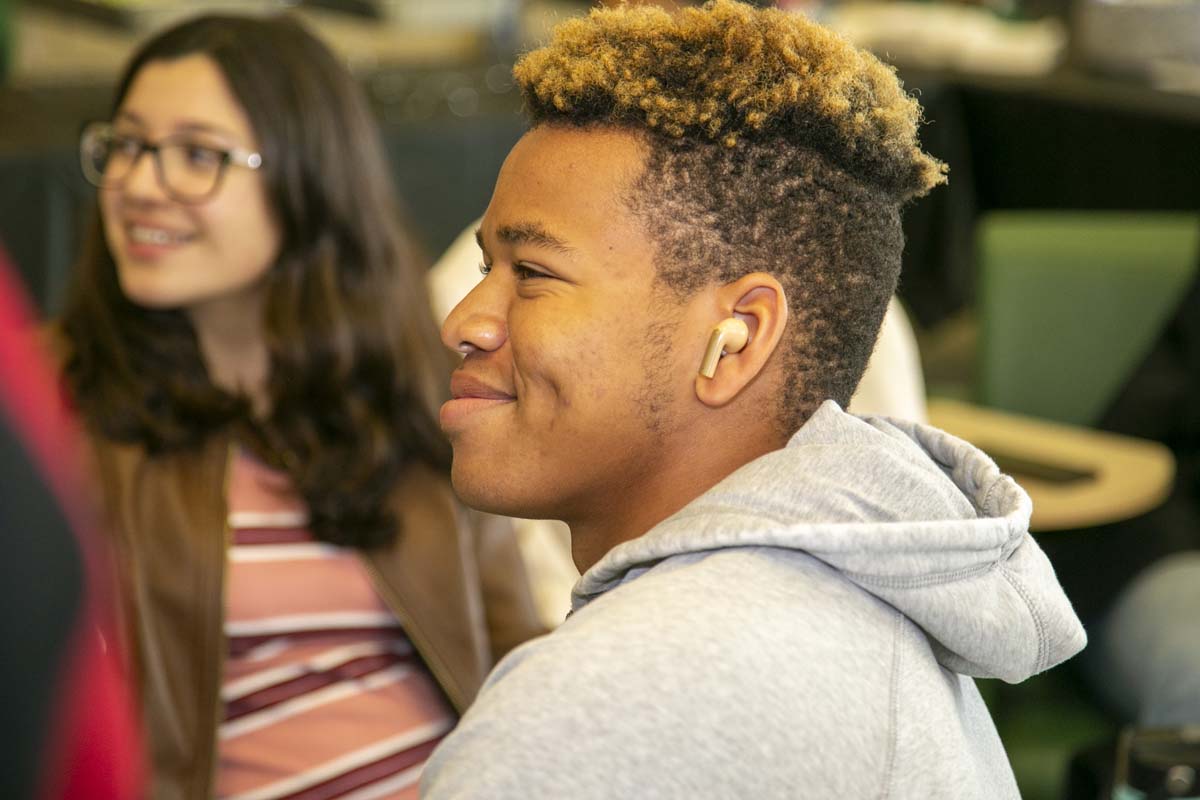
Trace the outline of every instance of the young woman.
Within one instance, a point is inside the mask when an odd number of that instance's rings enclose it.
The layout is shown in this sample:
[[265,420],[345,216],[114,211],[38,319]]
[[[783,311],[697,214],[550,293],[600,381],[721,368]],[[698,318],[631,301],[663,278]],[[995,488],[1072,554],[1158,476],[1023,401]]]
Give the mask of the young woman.
[[423,760],[472,698],[498,656],[540,630],[508,524],[468,513],[453,498],[445,474],[449,454],[435,421],[447,374],[419,268],[396,226],[396,205],[373,119],[352,79],[325,47],[291,18],[208,17],[184,23],[153,38],[134,56],[118,86],[112,119],[86,127],[81,144],[84,173],[99,189],[99,209],[61,322],[65,383],[90,433],[102,496],[121,556],[136,676],[141,690],[155,797],[335,797],[360,790],[372,798],[413,796]]

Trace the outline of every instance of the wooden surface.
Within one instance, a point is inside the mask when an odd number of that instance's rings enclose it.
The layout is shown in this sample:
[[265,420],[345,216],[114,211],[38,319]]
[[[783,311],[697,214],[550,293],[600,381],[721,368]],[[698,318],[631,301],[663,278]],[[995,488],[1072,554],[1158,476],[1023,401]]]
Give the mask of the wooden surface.
[[1034,505],[1030,527],[1035,532],[1075,529],[1127,519],[1149,511],[1165,500],[1174,478],[1175,462],[1169,450],[1159,443],[1026,417],[957,401],[931,398],[927,407],[930,423],[979,447],[997,460],[1031,496]]

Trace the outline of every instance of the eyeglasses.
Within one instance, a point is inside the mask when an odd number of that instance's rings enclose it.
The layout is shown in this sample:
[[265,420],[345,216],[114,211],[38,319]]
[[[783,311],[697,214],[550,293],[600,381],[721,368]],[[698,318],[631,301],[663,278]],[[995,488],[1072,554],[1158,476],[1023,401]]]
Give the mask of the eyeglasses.
[[262,165],[262,155],[239,148],[222,149],[196,142],[192,134],[182,134],[168,137],[157,143],[151,143],[141,137],[116,132],[110,123],[97,122],[85,126],[80,141],[81,170],[89,183],[99,188],[119,188],[131,173],[143,153],[150,153],[154,158],[158,183],[169,197],[182,203],[197,203],[205,201],[216,193],[229,164],[257,171]]

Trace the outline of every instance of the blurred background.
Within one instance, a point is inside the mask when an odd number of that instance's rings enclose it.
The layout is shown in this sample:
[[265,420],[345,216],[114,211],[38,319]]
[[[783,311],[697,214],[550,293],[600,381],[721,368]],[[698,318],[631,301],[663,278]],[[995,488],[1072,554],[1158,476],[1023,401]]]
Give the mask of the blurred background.
[[[1058,424],[1131,433],[1170,447],[1187,481],[1196,466],[1143,392],[1147,380],[1198,418],[1195,375],[1172,366],[1155,372],[1150,362],[1195,359],[1200,311],[1200,0],[980,0],[976,2],[780,2],[772,4],[820,20],[892,63],[925,108],[924,145],[950,166],[950,183],[905,210],[907,244],[900,296],[912,322],[928,393]],[[373,103],[413,232],[432,261],[484,210],[501,160],[525,128],[509,70],[519,53],[540,41],[554,22],[587,11],[590,4],[565,0],[243,0],[0,0],[0,234],[43,315],[57,311],[93,193],[78,169],[77,138],[84,122],[108,118],[114,81],[122,62],[150,31],[202,10],[294,10],[344,58]],[[1022,687],[992,686],[986,690],[1027,799],[1059,797],[1089,745],[1113,736],[1121,723],[1068,672],[1057,670]],[[1011,447],[1004,465],[1034,486],[1068,488],[1101,474],[1105,464],[1061,454],[1035,462]],[[1108,517],[1043,520],[1042,543],[1052,553],[1063,537],[1103,537],[1092,525],[1140,515],[1172,491],[1166,484],[1153,490],[1154,501]],[[1104,582],[1085,581],[1071,592],[1077,603],[1104,605]],[[1035,428],[1011,433],[1038,442],[1057,430]],[[1005,457],[1003,438],[986,450]]]
[[[1200,205],[1200,6],[1193,0],[979,0],[975,2],[823,2],[782,0],[777,4],[827,23],[894,64],[926,109],[925,146],[951,165],[951,184],[907,209],[907,249],[901,293],[921,343],[927,382],[934,393],[973,397],[996,382],[998,365],[976,363],[980,293],[991,288],[976,245],[980,222],[1000,211],[1104,211],[1193,213]],[[117,69],[147,33],[183,16],[211,9],[264,10],[293,9],[344,56],[374,104],[416,235],[433,259],[484,209],[499,164],[524,127],[508,70],[517,54],[539,41],[555,21],[587,11],[589,3],[566,0],[241,0],[0,0],[0,231],[42,311],[56,310],[91,192],[80,176],[74,152],[82,123],[107,117]],[[1035,407],[1043,415],[1087,423],[1088,403],[1078,400],[1075,408]],[[1046,223],[1045,218],[1004,218],[993,245],[1003,248],[1020,225]],[[1077,362],[1074,375],[1089,376],[1090,365]],[[1180,228],[1178,249],[1194,244]],[[1128,294],[1114,294],[1128,311]],[[1053,226],[1040,235],[1057,240]]]

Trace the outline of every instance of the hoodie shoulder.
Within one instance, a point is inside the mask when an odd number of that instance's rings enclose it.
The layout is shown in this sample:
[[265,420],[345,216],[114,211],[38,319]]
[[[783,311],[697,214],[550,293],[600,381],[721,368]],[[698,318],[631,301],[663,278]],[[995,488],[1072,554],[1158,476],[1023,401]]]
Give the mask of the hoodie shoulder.
[[637,580],[649,566],[679,554],[757,546],[807,553],[840,573],[842,577],[903,613],[925,632],[942,666],[973,677],[998,677],[1013,683],[1055,665],[1081,649],[1087,639],[1045,556],[1027,530],[1031,508],[1029,496],[985,454],[966,442],[933,427],[882,418],[859,418],[846,414],[831,401],[823,405],[785,447],[748,463],[645,535],[614,548],[579,580],[572,595],[577,610],[622,584]]
[[[879,796],[893,737],[889,729],[891,646],[899,615],[883,603],[838,579],[831,569],[803,553],[781,553],[766,547],[683,555],[661,563],[573,615],[551,635],[517,649],[496,668],[478,702],[427,768],[428,797],[473,796],[466,787],[489,787],[488,796],[618,796],[778,796],[781,787],[809,785],[837,796]],[[851,640],[829,634],[844,624],[858,625],[863,634]],[[475,764],[468,774],[443,765]],[[496,785],[512,786],[512,794],[493,794]],[[533,752],[537,761],[517,768]],[[751,583],[761,591],[743,591]]]

